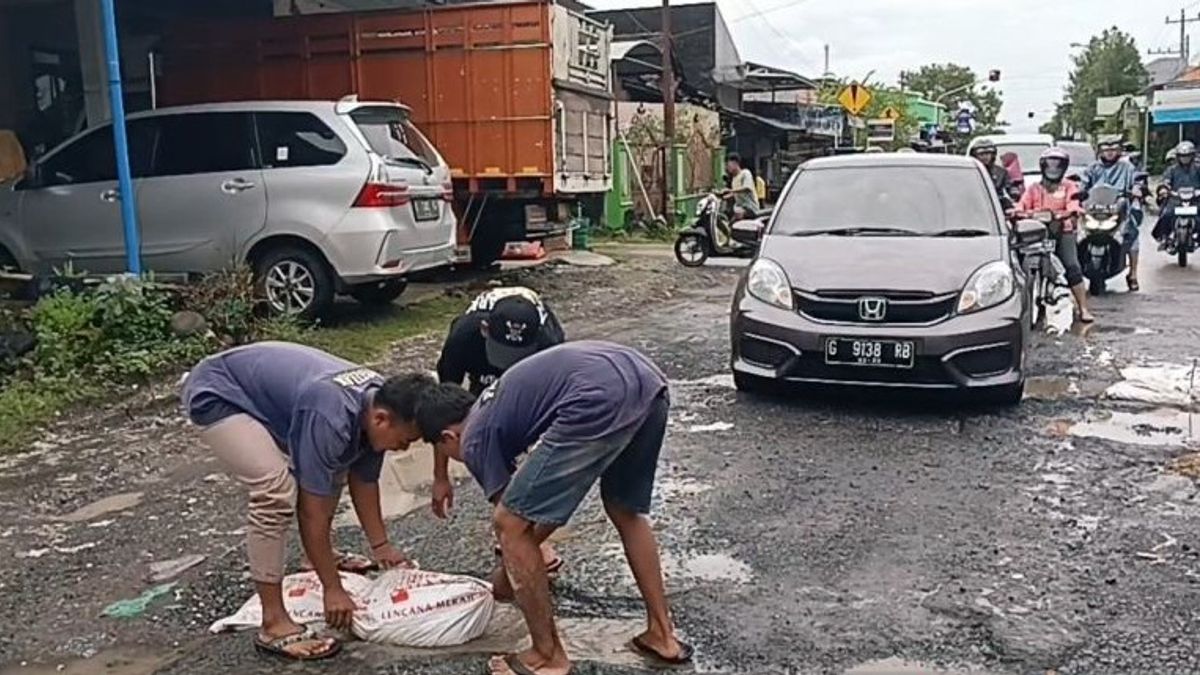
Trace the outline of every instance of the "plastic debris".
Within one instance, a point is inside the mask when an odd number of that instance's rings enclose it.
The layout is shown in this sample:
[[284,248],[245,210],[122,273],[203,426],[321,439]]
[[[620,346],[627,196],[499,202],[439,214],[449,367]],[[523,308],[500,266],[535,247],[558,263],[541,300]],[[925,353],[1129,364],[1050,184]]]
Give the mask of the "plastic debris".
[[135,598],[117,601],[104,608],[101,613],[104,616],[112,618],[135,618],[144,613],[151,603],[172,591],[177,584],[173,582],[155,586],[147,590],[139,596]]
[[148,581],[152,583],[158,583],[170,580],[182,574],[188,570],[200,564],[205,560],[206,556],[199,554],[192,554],[169,560],[151,563],[149,567]]
[[715,432],[728,431],[734,427],[733,423],[726,422],[716,422],[711,424],[699,425],[693,425],[688,428],[688,433],[696,433]]

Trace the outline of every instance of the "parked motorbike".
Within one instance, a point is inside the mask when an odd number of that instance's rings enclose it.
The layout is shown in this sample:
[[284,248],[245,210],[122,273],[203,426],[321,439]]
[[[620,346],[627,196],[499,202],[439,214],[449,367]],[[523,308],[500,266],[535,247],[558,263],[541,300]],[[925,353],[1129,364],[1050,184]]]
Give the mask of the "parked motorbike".
[[1031,327],[1036,329],[1044,322],[1049,308],[1057,303],[1064,295],[1063,290],[1067,287],[1064,267],[1056,255],[1056,238],[1049,235],[1062,225],[1053,211],[1044,210],[1025,215],[1025,222],[1017,222],[1016,229],[1017,250],[1027,282],[1031,311],[1030,315]]
[[724,202],[718,194],[710,193],[698,202],[694,224],[679,233],[674,244],[675,257],[683,266],[698,267],[703,265],[709,257],[752,257],[757,250],[762,231],[770,215],[770,210],[761,210],[749,218],[731,224]]
[[1200,247],[1200,231],[1197,218],[1200,207],[1200,196],[1194,188],[1181,188],[1170,195],[1176,199],[1173,228],[1167,243],[1166,251],[1177,258],[1179,267],[1186,267],[1188,263],[1188,256]]
[[1084,276],[1089,280],[1089,292],[1094,295],[1105,294],[1107,280],[1124,273],[1129,245],[1126,241],[1126,231],[1129,211],[1127,196],[1111,186],[1103,185],[1094,188],[1087,193],[1084,203],[1085,213],[1081,223],[1079,238],[1079,257]]

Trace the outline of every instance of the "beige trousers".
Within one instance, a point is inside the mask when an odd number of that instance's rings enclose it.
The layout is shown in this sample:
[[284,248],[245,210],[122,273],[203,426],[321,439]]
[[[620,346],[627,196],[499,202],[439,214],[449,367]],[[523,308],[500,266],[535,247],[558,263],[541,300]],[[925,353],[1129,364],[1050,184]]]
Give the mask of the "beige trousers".
[[249,490],[249,503],[246,544],[252,581],[262,583],[279,583],[283,579],[287,536],[295,517],[297,487],[289,468],[289,459],[264,426],[248,415],[236,414],[200,431],[201,439],[214,453],[229,473]]

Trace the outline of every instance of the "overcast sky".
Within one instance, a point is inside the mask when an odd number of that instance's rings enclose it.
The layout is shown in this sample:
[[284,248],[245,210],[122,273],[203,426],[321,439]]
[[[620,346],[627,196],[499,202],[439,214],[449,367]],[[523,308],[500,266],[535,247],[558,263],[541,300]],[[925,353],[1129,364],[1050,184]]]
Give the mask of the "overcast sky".
[[[1083,42],[1113,24],[1132,34],[1147,61],[1146,49],[1179,46],[1179,29],[1163,23],[1168,14],[1177,19],[1180,8],[1188,7],[1189,17],[1200,15],[1200,0],[999,0],[984,4],[963,0],[923,0],[916,2],[897,0],[717,0],[743,59],[793,70],[809,76],[819,75],[823,69],[823,45],[831,45],[831,70],[837,75],[861,79],[874,69],[873,80],[895,84],[899,72],[932,62],[954,62],[971,67],[982,76],[993,67],[1002,70],[1003,118],[1012,124],[1012,131],[1033,131],[1053,113],[1053,104],[1061,98],[1071,63],[1071,42]],[[584,0],[601,10],[652,5],[654,0]],[[1199,31],[1192,53],[1200,52]]]

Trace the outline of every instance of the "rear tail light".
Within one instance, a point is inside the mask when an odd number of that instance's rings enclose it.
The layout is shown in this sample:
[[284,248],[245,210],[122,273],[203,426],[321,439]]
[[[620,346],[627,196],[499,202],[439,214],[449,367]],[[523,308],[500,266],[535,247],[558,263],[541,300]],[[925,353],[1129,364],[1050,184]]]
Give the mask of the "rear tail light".
[[453,186],[452,182],[447,181],[442,187],[442,199],[446,202],[452,202],[454,197]]
[[354,207],[359,208],[391,208],[409,205],[411,198],[407,184],[366,183],[355,200]]

